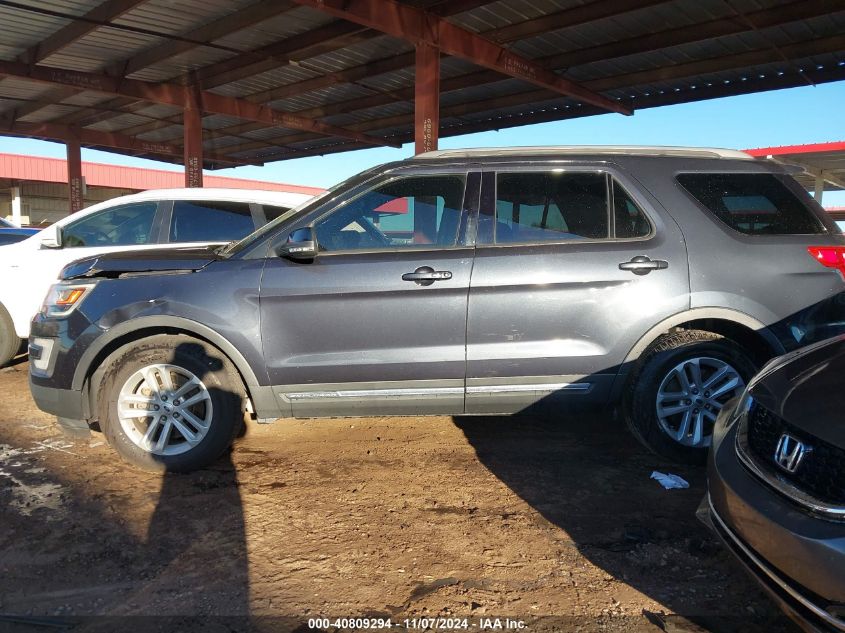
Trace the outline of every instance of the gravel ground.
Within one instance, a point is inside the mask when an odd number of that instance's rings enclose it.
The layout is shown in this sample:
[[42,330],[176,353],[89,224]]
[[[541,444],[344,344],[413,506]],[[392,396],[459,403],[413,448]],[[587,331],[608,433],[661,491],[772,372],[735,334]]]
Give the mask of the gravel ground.
[[[704,493],[704,472],[666,463],[644,452],[618,424],[600,415],[567,418],[493,417],[372,418],[289,421],[250,426],[231,453],[210,469],[189,475],[150,475],[123,464],[96,433],[85,439],[69,440],[33,404],[27,386],[27,364],[20,360],[0,373],[0,631],[47,631],[64,624],[78,630],[308,631],[308,618],[375,617],[422,630],[428,617],[457,618],[435,624],[475,630],[525,626],[528,631],[794,631],[694,515]],[[654,469],[680,474],[692,484],[688,490],[666,491],[648,477]]]

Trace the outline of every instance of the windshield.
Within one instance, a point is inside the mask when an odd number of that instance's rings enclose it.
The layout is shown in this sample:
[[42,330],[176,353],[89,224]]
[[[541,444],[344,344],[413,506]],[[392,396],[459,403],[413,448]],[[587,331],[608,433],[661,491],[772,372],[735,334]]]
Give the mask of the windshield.
[[2,218],[0,218],[0,227],[7,228],[17,228],[15,225],[10,222],[9,222]]
[[231,256],[258,242],[271,233],[280,225],[298,215],[307,213],[342,188],[354,185],[367,179],[376,171],[380,171],[380,167],[374,167],[337,184],[318,195],[287,211],[259,229],[238,241],[234,241],[221,249],[219,253],[224,256]]

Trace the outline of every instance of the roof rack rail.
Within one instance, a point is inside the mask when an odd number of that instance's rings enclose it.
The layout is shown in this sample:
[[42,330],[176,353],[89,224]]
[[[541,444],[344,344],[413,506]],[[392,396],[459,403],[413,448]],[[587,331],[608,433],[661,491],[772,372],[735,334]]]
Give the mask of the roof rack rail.
[[742,151],[718,148],[705,148],[662,146],[627,146],[623,145],[585,146],[525,146],[521,147],[449,149],[426,152],[415,156],[414,160],[422,160],[452,158],[489,158],[515,156],[540,156],[544,157],[566,155],[624,155],[702,158],[725,158],[743,160],[755,160],[752,156]]

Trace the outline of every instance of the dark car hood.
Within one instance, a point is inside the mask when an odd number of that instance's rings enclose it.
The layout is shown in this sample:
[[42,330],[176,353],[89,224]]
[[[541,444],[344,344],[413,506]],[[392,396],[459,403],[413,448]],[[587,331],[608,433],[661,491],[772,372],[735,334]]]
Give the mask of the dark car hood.
[[64,280],[81,278],[104,277],[114,278],[130,274],[191,272],[200,270],[214,261],[222,259],[217,252],[221,247],[217,245],[213,246],[126,251],[97,255],[78,260],[66,266],[59,276]]
[[813,435],[845,449],[845,337],[837,337],[819,346],[814,346],[793,356],[786,362],[760,378],[750,390],[755,400],[791,424]]

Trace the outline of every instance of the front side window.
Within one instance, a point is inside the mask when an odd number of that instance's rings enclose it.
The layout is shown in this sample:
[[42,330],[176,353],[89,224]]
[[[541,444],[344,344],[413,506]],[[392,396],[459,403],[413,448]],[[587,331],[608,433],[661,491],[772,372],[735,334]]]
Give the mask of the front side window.
[[607,178],[605,174],[548,171],[536,173],[499,173],[497,179],[495,241],[499,243],[516,243],[595,239],[608,239],[609,233]]
[[316,236],[320,249],[326,251],[369,250],[430,247],[434,245],[444,247],[454,246],[457,242],[465,184],[464,176],[455,175],[402,177],[383,184],[344,204],[316,224]]
[[227,242],[240,239],[254,231],[255,227],[250,208],[248,203],[217,201],[192,201],[178,200],[174,202],[170,234],[170,242]]
[[66,225],[62,230],[63,244],[67,248],[82,247],[142,245],[155,242],[152,229],[157,209],[157,202],[143,202],[134,204],[122,205],[96,212],[78,221]]
[[677,175],[677,180],[690,195],[720,220],[735,230],[750,235],[820,234],[825,231],[824,227],[804,202],[799,199],[778,177],[772,174],[730,173],[687,173]]

